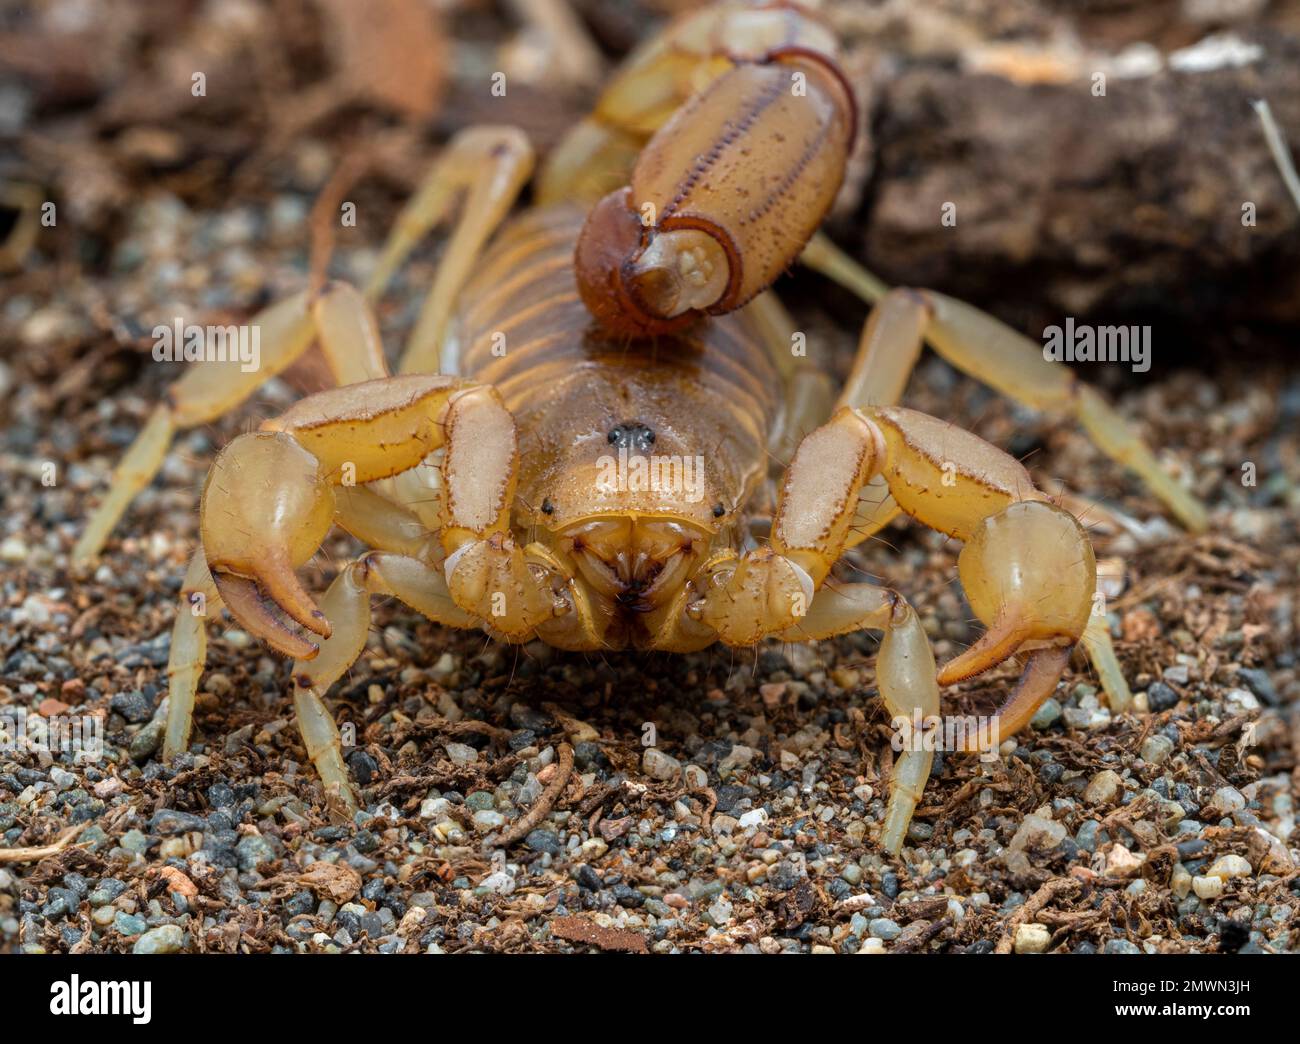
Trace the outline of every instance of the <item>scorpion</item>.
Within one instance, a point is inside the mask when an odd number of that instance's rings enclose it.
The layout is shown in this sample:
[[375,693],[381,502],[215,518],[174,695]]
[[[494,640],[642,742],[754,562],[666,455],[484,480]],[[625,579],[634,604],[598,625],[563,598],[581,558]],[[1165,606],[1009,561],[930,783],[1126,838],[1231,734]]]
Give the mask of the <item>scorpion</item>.
[[[318,342],[335,382],[222,448],[202,488],[199,534],[171,637],[164,759],[186,750],[206,651],[205,618],[223,605],[246,630],[292,660],[293,702],[305,746],[330,796],[357,808],[326,694],[364,650],[375,596],[394,597],[435,623],[517,644],[538,639],[563,650],[671,650],[818,640],[868,628],[882,633],[874,675],[889,714],[930,720],[940,712],[940,689],[1023,653],[1024,669],[992,719],[996,737],[1021,730],[1056,686],[1076,644],[1085,650],[1114,708],[1132,700],[1095,597],[1095,553],[1076,516],[1036,488],[1023,464],[967,431],[897,404],[925,342],[958,369],[1026,406],[1076,419],[1102,452],[1131,469],[1190,530],[1205,527],[1204,510],[1103,398],[1024,336],[978,309],[934,291],[887,287],[818,231],[844,179],[859,117],[835,36],[809,3],[730,1],[680,16],[624,62],[587,117],[546,157],[528,210],[509,216],[536,163],[527,136],[511,126],[474,126],[456,134],[398,217],[363,291],[337,279],[277,302],[256,316],[264,360],[258,372],[200,361],[171,388],[115,471],[108,494],[73,551],[78,560],[95,557],[131,500],[158,472],[175,431],[217,419]],[[940,669],[913,606],[898,592],[866,582],[828,582],[837,559],[902,514],[960,542],[959,579],[984,635]],[[842,387],[791,347],[799,337],[771,286],[796,260],[850,289],[872,307]],[[372,309],[413,248],[439,225],[450,226],[444,253],[395,374],[390,373]],[[914,744],[895,759],[879,846],[897,856],[933,764],[932,744]],[[372,548],[340,570],[318,603],[296,576],[336,525]],[[666,482],[611,479],[609,463],[670,461]]]

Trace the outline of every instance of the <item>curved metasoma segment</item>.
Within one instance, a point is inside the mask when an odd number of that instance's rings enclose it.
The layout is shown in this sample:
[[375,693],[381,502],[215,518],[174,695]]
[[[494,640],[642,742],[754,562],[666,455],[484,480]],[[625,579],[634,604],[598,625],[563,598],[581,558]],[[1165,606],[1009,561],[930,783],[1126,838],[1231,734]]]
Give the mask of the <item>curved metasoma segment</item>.
[[772,55],[762,62],[736,65],[691,99],[652,137],[635,166],[630,186],[607,195],[594,208],[578,242],[575,260],[580,293],[597,320],[609,329],[634,335],[670,332],[704,315],[731,312],[768,287],[793,263],[827,213],[841,184],[854,129],[853,97],[830,59],[813,52],[793,50]]

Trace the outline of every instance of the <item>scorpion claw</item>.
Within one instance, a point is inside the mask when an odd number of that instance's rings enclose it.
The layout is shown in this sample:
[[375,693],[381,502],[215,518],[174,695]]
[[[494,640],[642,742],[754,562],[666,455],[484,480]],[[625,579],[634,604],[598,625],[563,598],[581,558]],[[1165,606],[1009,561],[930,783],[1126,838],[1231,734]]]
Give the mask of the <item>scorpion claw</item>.
[[329,624],[293,571],[313,555],[333,522],[334,496],[316,458],[292,437],[280,432],[255,432],[240,437],[228,445],[215,462],[204,489],[201,512],[203,543],[211,575],[226,606],[244,626],[283,653],[308,660],[319,650],[304,631],[327,638],[331,632]]
[[991,668],[1014,654],[1024,642],[1032,636],[1032,628],[1017,611],[1007,611],[1000,614],[991,627],[972,645],[941,668],[938,675],[939,685],[946,685],[969,678]]
[[[213,569],[212,576],[223,603],[247,630],[283,654],[299,659],[310,660],[319,653],[319,645],[305,638],[301,630],[308,625],[290,614],[276,601],[271,598],[261,584],[250,578]],[[329,628],[322,615],[316,610],[317,620],[311,620],[311,629],[328,638]]]
[[997,713],[999,734],[1009,736],[1024,726],[1055,687],[1072,649],[1088,625],[1096,583],[1095,561],[1089,541],[1072,515],[1044,501],[1021,501],[985,519],[969,537],[958,560],[962,583],[976,616],[988,625],[988,630],[975,644],[944,666],[938,673],[939,684],[948,684],[987,670],[1033,643],[1020,682]]

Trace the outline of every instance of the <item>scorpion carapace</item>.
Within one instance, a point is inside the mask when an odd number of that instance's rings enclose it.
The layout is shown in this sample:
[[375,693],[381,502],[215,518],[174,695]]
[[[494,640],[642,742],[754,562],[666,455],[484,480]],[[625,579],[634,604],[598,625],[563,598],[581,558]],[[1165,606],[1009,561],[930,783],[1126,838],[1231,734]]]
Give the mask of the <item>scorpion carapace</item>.
[[[293,699],[308,751],[327,785],[350,807],[357,801],[324,696],[366,648],[374,596],[391,596],[446,627],[481,628],[502,640],[592,650],[632,645],[673,651],[826,638],[866,628],[882,632],[874,680],[890,715],[926,718],[939,712],[939,688],[1021,655],[1025,665],[983,741],[1019,731],[1055,687],[1076,644],[1084,646],[1115,709],[1131,699],[1097,602],[1094,551],[1075,518],[1041,494],[1018,461],[947,422],[896,406],[925,340],[956,367],[1027,405],[1076,419],[1106,453],[1136,472],[1189,528],[1205,527],[1204,511],[1103,399],[1025,337],[978,310],[930,290],[890,290],[814,231],[838,186],[853,127],[852,104],[825,28],[795,4],[723,4],[683,17],[630,59],[589,117],[552,153],[538,183],[538,204],[485,246],[532,175],[533,155],[524,134],[510,127],[474,127],[457,135],[396,223],[363,294],[338,281],[272,305],[259,316],[263,368],[253,374],[217,363],[198,365],[173,387],[115,473],[112,488],[73,553],[93,557],[132,498],[157,472],[175,429],[214,420],[318,343],[339,387],[311,396],[222,449],[203,488],[197,549],[172,634],[165,757],[184,751],[205,654],[205,618],[224,606],[251,632],[293,659]],[[916,612],[898,591],[831,578],[841,555],[902,514],[960,540],[959,577],[985,635],[939,670]],[[874,303],[839,399],[768,286],[796,256]],[[394,377],[390,375],[371,307],[417,242],[454,215],[456,224]],[[898,756],[879,844],[897,853],[933,762],[931,745],[921,742]],[[374,549],[343,567],[318,603],[296,574],[336,525]]]

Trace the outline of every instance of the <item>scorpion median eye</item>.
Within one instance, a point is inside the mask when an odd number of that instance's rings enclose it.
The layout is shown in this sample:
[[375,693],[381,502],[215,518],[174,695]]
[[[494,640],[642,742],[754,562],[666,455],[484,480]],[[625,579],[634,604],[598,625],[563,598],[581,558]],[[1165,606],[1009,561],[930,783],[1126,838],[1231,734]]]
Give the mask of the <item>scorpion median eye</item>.
[[712,508],[712,513],[715,518],[720,518],[726,513],[724,505],[720,502]]
[[611,428],[607,434],[607,439],[610,444],[636,451],[645,451],[656,442],[656,434],[653,429],[646,425],[638,422],[623,422]]
[[541,508],[542,512],[549,515],[553,514],[555,509],[549,498],[544,498]]

